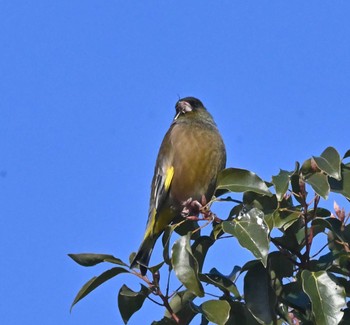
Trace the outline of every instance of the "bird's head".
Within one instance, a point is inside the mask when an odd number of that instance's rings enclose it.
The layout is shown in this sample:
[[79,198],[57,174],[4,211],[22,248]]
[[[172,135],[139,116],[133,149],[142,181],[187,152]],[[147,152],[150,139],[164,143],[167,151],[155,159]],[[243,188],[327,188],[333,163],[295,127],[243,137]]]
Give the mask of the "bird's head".
[[187,97],[182,99],[181,99],[176,103],[175,107],[176,111],[175,120],[179,118],[185,118],[189,117],[193,118],[197,116],[200,116],[202,112],[207,112],[203,104],[199,99],[192,97]]

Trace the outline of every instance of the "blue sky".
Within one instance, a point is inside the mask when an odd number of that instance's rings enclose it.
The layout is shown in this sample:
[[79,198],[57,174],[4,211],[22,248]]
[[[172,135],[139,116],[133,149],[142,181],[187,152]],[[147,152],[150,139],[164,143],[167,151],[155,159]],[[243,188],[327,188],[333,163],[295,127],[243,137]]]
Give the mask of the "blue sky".
[[[130,277],[122,275],[99,288],[76,306],[70,315],[69,307],[79,288],[94,275],[101,273],[107,267],[82,268],[67,257],[67,253],[89,252],[110,253],[127,261],[130,252],[137,249],[142,237],[147,217],[150,183],[159,145],[174,116],[174,105],[178,97],[193,96],[200,98],[215,118],[227,146],[228,165],[254,171],[266,180],[277,174],[280,168],[292,170],[296,160],[302,161],[312,155],[318,155],[331,144],[342,154],[349,148],[350,88],[350,3],[346,1],[219,1],[156,1],[148,2],[116,1],[34,1],[14,0],[0,3],[0,233],[2,296],[0,312],[3,324],[122,324],[116,304],[117,293],[123,282],[138,290],[138,282]],[[220,263],[223,273],[251,258],[233,240],[224,244],[208,261],[207,270]],[[163,315],[162,309],[148,302],[146,308],[131,319],[130,324],[147,324]]]

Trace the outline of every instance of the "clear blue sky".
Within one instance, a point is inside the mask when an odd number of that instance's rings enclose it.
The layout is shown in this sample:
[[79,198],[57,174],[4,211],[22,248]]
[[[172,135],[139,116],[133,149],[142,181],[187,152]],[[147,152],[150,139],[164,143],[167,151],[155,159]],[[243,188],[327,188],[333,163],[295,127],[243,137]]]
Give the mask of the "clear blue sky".
[[[174,115],[174,105],[178,97],[193,96],[200,98],[214,116],[226,143],[228,155],[228,165],[253,170],[268,181],[280,168],[293,170],[295,160],[301,161],[331,145],[344,154],[349,147],[350,91],[350,1],[138,1],[34,1],[12,0],[0,2],[0,210],[1,294],[0,317],[3,324],[122,324],[116,304],[117,293],[123,282],[138,290],[137,281],[123,275],[104,285],[82,301],[69,314],[69,307],[79,288],[94,275],[101,273],[107,267],[83,268],[71,261],[66,254],[72,252],[92,252],[109,253],[126,260],[131,252],[137,249],[142,238],[147,215],[150,184],[158,147]],[[244,255],[232,239],[207,261],[206,271],[220,262],[224,273],[228,273],[232,265],[243,263],[250,255]],[[132,318],[129,324],[147,324],[162,317],[162,309],[148,303],[147,308]]]

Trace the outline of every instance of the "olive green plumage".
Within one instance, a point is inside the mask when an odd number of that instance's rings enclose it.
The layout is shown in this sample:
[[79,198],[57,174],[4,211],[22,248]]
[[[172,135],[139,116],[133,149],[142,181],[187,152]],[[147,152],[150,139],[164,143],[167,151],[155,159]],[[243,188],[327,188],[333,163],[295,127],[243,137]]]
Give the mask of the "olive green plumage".
[[213,118],[200,101],[193,97],[185,97],[176,103],[176,114],[174,120],[166,134],[160,147],[156,163],[151,189],[149,215],[145,235],[138,252],[131,264],[131,268],[139,264],[141,272],[145,276],[152,251],[156,241],[167,226],[173,221],[175,217],[179,217],[183,208],[183,203],[190,198],[201,202],[203,195],[208,202],[214,193],[218,173],[226,166],[226,153],[224,144]]

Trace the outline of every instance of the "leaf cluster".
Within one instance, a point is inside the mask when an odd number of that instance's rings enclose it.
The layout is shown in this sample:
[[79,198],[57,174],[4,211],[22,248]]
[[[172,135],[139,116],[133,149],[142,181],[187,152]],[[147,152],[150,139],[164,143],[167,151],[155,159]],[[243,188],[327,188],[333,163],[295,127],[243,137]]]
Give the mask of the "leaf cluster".
[[[188,229],[187,234],[178,237],[170,249],[170,240],[176,231],[179,224],[169,225],[162,238],[164,262],[149,268],[150,277],[141,275],[138,269],[130,269],[129,264],[111,255],[101,254],[68,254],[74,261],[83,266],[93,266],[99,263],[109,263],[115,266],[88,281],[76,295],[72,307],[101,284],[124,272],[137,277],[142,281],[140,291],[134,291],[124,284],[119,290],[118,304],[121,315],[126,324],[134,313],[141,309],[146,298],[165,308],[164,318],[152,324],[190,324],[196,315],[200,315],[202,324],[212,323],[221,325],[290,324],[321,325],[350,324],[350,308],[346,307],[350,292],[350,227],[347,223],[349,216],[335,204],[333,213],[319,205],[332,191],[350,200],[350,163],[344,162],[350,155],[350,149],[342,158],[334,148],[328,147],[318,156],[313,156],[302,164],[297,162],[293,171],[282,170],[269,182],[265,182],[253,172],[235,168],[225,169],[218,177],[216,195],[208,205],[201,210],[201,216],[195,221],[205,221],[204,226],[213,225],[209,235],[200,235],[200,229]],[[252,259],[241,266],[233,265],[231,274],[225,275],[213,267],[209,273],[202,272],[208,250],[220,240],[231,240],[235,237],[241,247],[251,252]],[[234,205],[227,219],[220,219],[210,211],[210,204],[226,200]],[[162,272],[175,274],[180,283],[179,289],[170,290],[169,281],[164,289],[160,284],[160,276]],[[316,238],[323,244],[315,254],[311,253]],[[242,201],[233,200],[229,195],[233,193],[242,193]],[[215,288],[218,293],[215,297],[207,293],[204,288]],[[243,277],[243,288],[238,288],[237,277]]]

